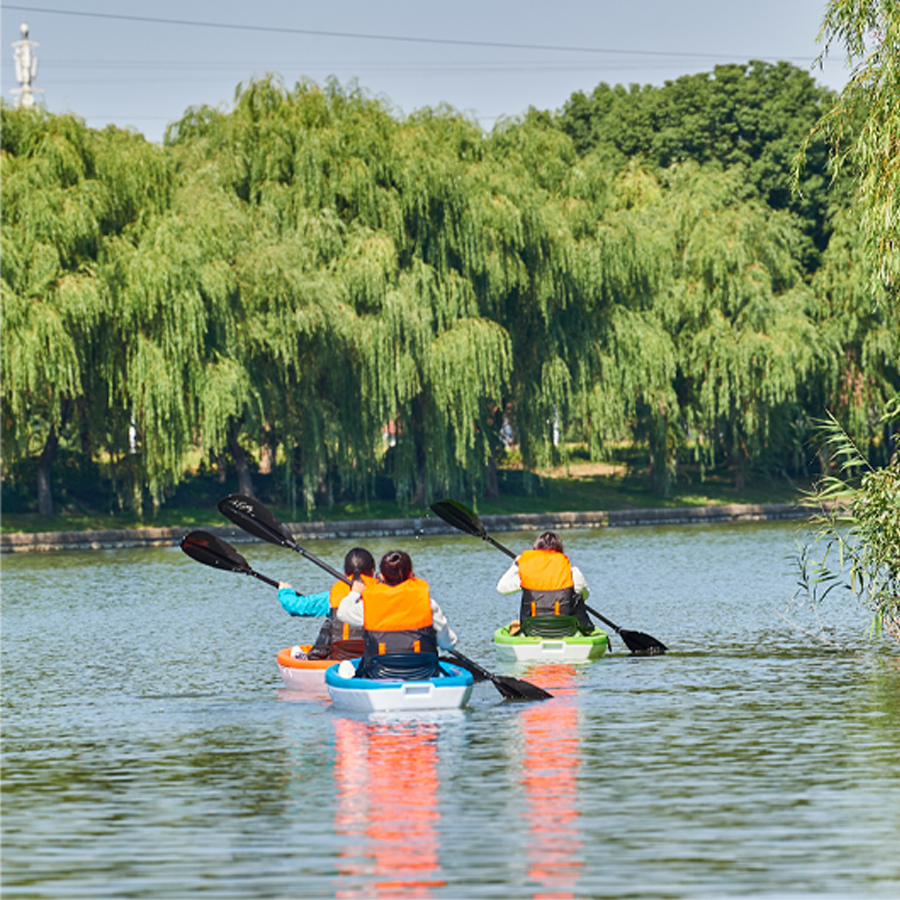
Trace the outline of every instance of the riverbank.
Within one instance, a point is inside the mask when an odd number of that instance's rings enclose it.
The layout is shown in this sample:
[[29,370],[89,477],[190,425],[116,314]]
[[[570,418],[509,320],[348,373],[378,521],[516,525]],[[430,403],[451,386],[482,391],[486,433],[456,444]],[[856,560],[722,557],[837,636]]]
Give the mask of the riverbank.
[[[480,516],[488,531],[533,531],[677,524],[700,524],[806,518],[814,512],[809,507],[789,503],[729,504],[695,507],[502,514]],[[0,553],[40,552],[70,550],[94,550],[177,545],[192,527],[166,527],[107,530],[2,534],[0,538]],[[288,524],[297,541],[321,539],[351,539],[381,536],[409,536],[458,532],[438,517],[428,516],[412,518],[301,522]],[[205,530],[230,541],[256,541],[253,537],[233,525],[207,526]]]

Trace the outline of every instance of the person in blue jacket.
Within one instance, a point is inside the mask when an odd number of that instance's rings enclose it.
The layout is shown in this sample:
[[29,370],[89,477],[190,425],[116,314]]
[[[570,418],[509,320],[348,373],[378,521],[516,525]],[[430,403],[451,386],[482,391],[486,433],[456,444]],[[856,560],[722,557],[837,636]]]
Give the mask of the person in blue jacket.
[[[325,659],[331,657],[333,648],[338,652],[337,658],[346,658],[343,653],[337,651],[337,646],[349,650],[351,643],[347,638],[362,638],[362,629],[351,629],[336,618],[336,609],[344,595],[351,590],[343,581],[337,581],[330,591],[304,595],[298,594],[289,583],[280,581],[278,595],[281,605],[289,615],[306,617],[319,616],[326,617],[314,644],[307,654],[298,647],[293,648],[292,655],[296,658]],[[367,549],[357,547],[348,552],[344,561],[344,568],[348,579],[358,578],[364,580],[366,584],[375,580],[375,560]],[[344,645],[334,642],[344,639]]]

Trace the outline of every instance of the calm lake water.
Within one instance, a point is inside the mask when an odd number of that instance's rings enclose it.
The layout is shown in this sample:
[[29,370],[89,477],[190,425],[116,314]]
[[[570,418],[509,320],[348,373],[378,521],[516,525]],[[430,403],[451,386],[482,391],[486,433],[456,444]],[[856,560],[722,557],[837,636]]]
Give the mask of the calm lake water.
[[[590,665],[519,666],[497,663],[490,634],[517,614],[517,599],[498,596],[493,587],[509,561],[491,546],[465,536],[368,540],[373,553],[405,546],[460,636],[462,651],[495,671],[526,677],[555,694],[545,703],[509,705],[489,682],[476,685],[469,708],[456,714],[369,718],[337,713],[326,699],[283,690],[274,657],[280,648],[314,638],[320,621],[287,617],[273,590],[256,579],[203,567],[176,548],[3,556],[2,563],[2,892],[4,898],[291,898],[295,897],[390,898],[897,898],[900,894],[900,654],[890,642],[865,643],[866,610],[828,606],[824,615],[841,650],[815,641],[780,617],[793,590],[794,523],[569,531],[565,548],[593,587],[590,604],[620,626],[653,634],[672,649],[664,658],[631,658],[613,634],[613,653]],[[327,589],[328,576],[289,550],[255,542],[236,545],[257,571],[305,590]],[[347,542],[308,542],[309,551],[340,567]],[[529,546],[534,534],[496,534],[517,551]]]

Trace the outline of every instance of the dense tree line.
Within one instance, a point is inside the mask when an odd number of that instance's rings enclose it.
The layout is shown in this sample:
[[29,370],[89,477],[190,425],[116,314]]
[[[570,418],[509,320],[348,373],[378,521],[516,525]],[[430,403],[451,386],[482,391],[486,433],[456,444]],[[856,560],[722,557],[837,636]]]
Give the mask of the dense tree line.
[[194,108],[168,130],[163,148],[118,129],[89,130],[76,117],[2,108],[3,252],[2,430],[4,467],[37,456],[42,511],[52,510],[48,469],[61,442],[88,460],[104,459],[124,504],[160,503],[184,476],[187,454],[198,451],[209,466],[233,462],[248,493],[253,469],[283,471],[287,491],[311,505],[341,489],[366,497],[378,472],[390,479],[401,502],[443,494],[495,494],[507,422],[530,471],[565,454],[565,438],[587,443],[598,458],[613,441],[632,440],[649,446],[656,488],[665,493],[681,461],[728,462],[739,486],[755,466],[780,474],[806,469],[809,420],[830,407],[876,463],[889,451],[878,411],[900,385],[896,309],[877,300],[859,217],[843,180],[831,181],[825,138],[810,139],[798,193],[791,190],[793,155],[833,99],[793,66],[753,64],[632,91],[602,85],[554,114],[533,111],[488,133],[451,108],[424,109],[402,119],[357,88],[302,83],[289,90],[271,77],[241,86],[230,111]]

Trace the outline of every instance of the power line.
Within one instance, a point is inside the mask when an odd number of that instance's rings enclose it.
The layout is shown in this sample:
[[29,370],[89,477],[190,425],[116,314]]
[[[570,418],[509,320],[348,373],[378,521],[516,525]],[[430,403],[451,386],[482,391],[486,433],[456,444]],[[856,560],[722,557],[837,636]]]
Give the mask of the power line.
[[673,51],[627,50],[618,49],[481,41],[458,39],[369,34],[246,24],[240,24],[119,14],[64,10],[40,7],[5,4],[5,9],[27,12],[146,23],[284,34],[295,34],[322,37],[333,37],[366,40],[463,46],[499,49],[523,49],[532,50],[676,57],[711,59],[733,59],[737,54],[720,54]]
[[[313,60],[263,61],[259,60],[187,62],[180,60],[89,60],[53,59],[42,68],[55,70],[116,69],[133,71],[147,69],[195,71],[264,68],[271,70],[292,69],[302,66],[312,69],[355,67],[369,70],[388,69],[407,69],[417,71],[440,70],[489,71],[557,70],[588,71],[606,67],[618,67],[630,65],[628,61],[620,62],[545,60],[541,62],[530,60],[493,60],[489,62],[474,63],[470,61],[403,61]],[[662,54],[659,60],[648,62],[632,61],[644,68],[667,68],[684,62],[668,62]],[[807,58],[790,57],[781,59],[787,62],[805,62]],[[745,65],[739,61],[733,61],[737,65]]]

